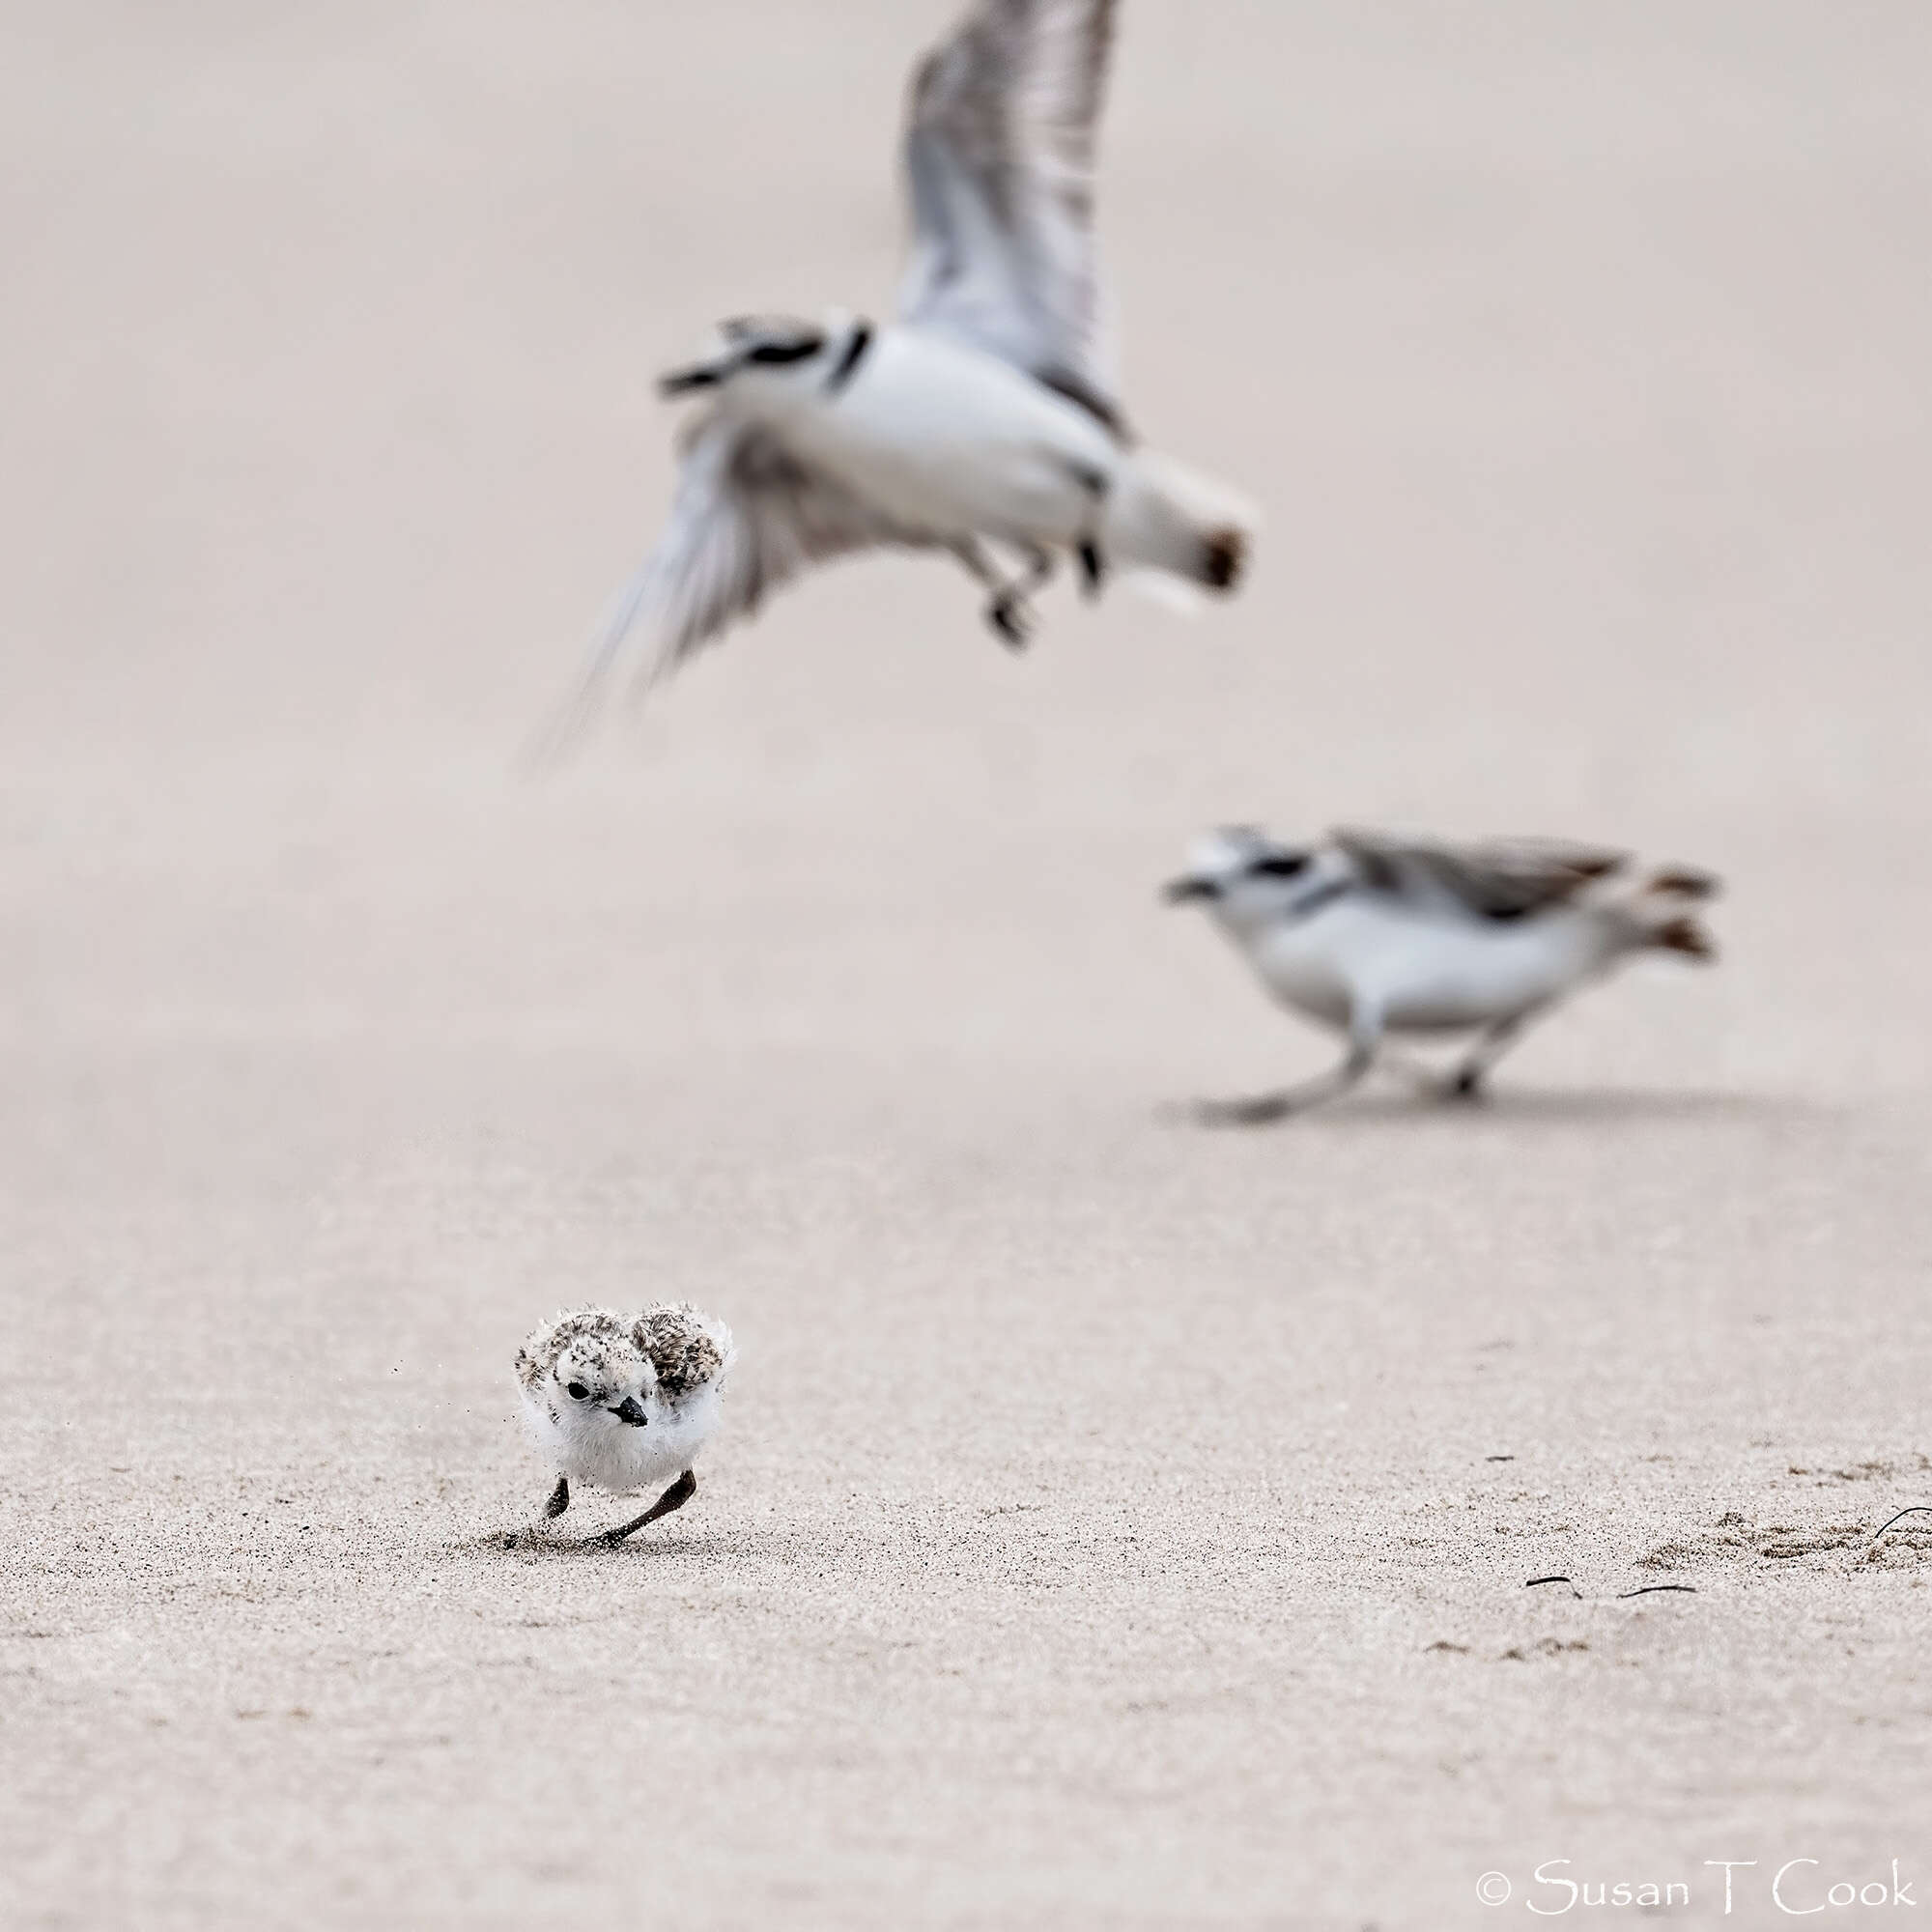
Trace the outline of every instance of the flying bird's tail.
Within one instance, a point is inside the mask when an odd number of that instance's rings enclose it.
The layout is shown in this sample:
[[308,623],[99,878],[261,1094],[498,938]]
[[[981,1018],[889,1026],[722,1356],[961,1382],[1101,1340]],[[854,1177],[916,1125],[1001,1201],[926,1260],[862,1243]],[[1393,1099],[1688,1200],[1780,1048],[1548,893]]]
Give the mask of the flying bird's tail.
[[1219,594],[1232,590],[1243,574],[1259,521],[1253,506],[1229,489],[1152,452],[1138,449],[1121,469],[1107,501],[1100,545],[1109,563],[1122,571],[1151,570]]

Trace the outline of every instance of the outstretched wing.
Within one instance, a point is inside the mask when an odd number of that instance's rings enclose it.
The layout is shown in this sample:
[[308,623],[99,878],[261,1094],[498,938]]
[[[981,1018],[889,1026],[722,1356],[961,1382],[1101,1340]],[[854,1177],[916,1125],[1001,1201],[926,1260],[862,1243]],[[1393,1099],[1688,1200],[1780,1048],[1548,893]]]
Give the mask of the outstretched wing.
[[754,614],[767,595],[813,564],[874,546],[929,547],[935,537],[874,511],[831,478],[792,456],[769,432],[712,413],[697,419],[684,440],[682,467],[668,524],[655,549],[619,598],[597,636],[581,692],[560,731],[571,731],[599,702],[632,632],[644,629],[656,653],[642,672],[646,684],[669,672],[741,618]]
[[1615,872],[1627,863],[1628,853],[1545,838],[1502,838],[1468,844],[1452,844],[1389,835],[1359,828],[1336,828],[1329,837],[1353,861],[1369,884],[1384,891],[1443,895],[1471,911],[1492,919],[1518,918],[1571,898],[1595,880]]
[[951,40],[924,60],[916,76],[903,154],[917,233],[899,305],[905,321],[948,331],[1020,366],[1113,423],[1115,415],[1097,348],[1098,305],[1093,227],[1095,132],[1112,33],[1114,0],[977,0]]

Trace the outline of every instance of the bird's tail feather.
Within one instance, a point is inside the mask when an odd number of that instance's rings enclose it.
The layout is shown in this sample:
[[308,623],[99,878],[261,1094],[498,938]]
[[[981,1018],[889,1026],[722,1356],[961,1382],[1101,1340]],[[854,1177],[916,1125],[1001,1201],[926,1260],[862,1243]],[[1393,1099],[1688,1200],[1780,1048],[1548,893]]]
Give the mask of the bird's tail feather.
[[1137,450],[1118,476],[1106,505],[1100,542],[1110,563],[1124,571],[1139,569],[1158,571],[1216,593],[1233,589],[1242,574],[1260,520],[1253,505],[1224,486],[1204,477],[1167,457]]
[[1690,916],[1680,915],[1662,922],[1651,929],[1650,944],[1655,948],[1677,952],[1701,961],[1714,960],[1717,956],[1717,947],[1707,928]]
[[1631,929],[1632,942],[1636,948],[1670,951],[1704,963],[1718,957],[1718,946],[1706,926],[1686,908],[1717,897],[1721,885],[1714,875],[1686,867],[1669,867],[1651,874],[1617,906]]

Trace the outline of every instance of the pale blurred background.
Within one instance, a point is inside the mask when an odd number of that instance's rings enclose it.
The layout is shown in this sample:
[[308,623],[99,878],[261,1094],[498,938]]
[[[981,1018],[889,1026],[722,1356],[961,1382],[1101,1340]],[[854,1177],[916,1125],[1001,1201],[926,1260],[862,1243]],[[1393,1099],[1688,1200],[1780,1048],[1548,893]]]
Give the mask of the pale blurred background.
[[[542,1922],[649,1898],[683,1924],[1419,1926],[1480,1922],[1475,1875],[1566,1855],[1679,1874],[1711,1858],[1898,1850],[1926,1573],[1720,1550],[1719,1515],[1818,1533],[1931,1495],[1926,1178],[1932,271],[1932,14],[1915,1],[1628,0],[1616,7],[1127,0],[1102,152],[1101,221],[1133,415],[1153,440],[1261,499],[1266,530],[1247,591],[1190,626],[1135,600],[1052,594],[1029,656],[1000,652],[949,565],[876,558],[815,577],[547,781],[520,760],[666,506],[673,422],[651,384],[723,313],[890,304],[902,237],[895,153],[905,75],[948,4],[194,5],[0,9],[0,1197],[9,1229],[7,1668],[18,1679],[0,1894],[20,1925]],[[1508,1062],[1487,1114],[1431,1113],[1393,1089],[1261,1138],[1177,1130],[1162,1105],[1313,1069],[1331,1048],[1268,1009],[1206,926],[1153,902],[1189,835],[1231,817],[1311,834],[1336,819],[1603,839],[1726,874],[1717,972],[1645,968],[1577,1007]],[[665,1548],[575,1567],[489,1554],[545,1486],[511,1426],[506,1366],[523,1329],[561,1301],[688,1293],[728,1316],[747,1344],[733,1432]],[[1701,1593],[1650,1623],[1521,1601],[1540,1566],[1608,1597],[1673,1542]]]

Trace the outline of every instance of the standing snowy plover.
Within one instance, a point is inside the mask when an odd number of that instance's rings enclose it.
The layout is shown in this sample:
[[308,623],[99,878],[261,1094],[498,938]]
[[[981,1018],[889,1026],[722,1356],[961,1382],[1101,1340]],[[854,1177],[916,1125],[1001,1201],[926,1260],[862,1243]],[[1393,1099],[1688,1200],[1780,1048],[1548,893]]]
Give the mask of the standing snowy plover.
[[1165,889],[1170,902],[1203,901],[1276,999],[1347,1036],[1348,1055],[1331,1073],[1298,1088],[1207,1106],[1207,1118],[1247,1124],[1266,1123],[1347,1090],[1370,1070],[1386,1033],[1478,1033],[1476,1043],[1448,1078],[1446,1092],[1468,1097],[1527,1023],[1631,954],[1658,948],[1700,960],[1715,957],[1715,946],[1686,906],[1715,896],[1719,881],[1705,872],[1677,867],[1656,870],[1632,887],[1607,884],[1629,864],[1624,853],[1545,839],[1513,839],[1456,845],[1344,828],[1314,848],[1281,845],[1252,827],[1218,830],[1196,842],[1188,871]]
[[[1008,645],[1025,642],[1031,595],[1048,581],[1062,553],[1077,557],[1090,593],[1113,565],[1223,592],[1236,584],[1251,541],[1253,514],[1239,497],[1142,448],[1125,424],[1101,353],[1093,221],[1095,131],[1115,14],[1114,0],[980,0],[917,71],[902,155],[916,234],[895,323],[882,326],[837,310],[818,323],[763,315],[725,322],[714,352],[660,383],[667,397],[704,391],[713,402],[683,435],[681,472],[667,530],[601,631],[580,703],[595,699],[631,628],[643,618],[657,644],[650,676],[674,667],[810,565],[876,546],[949,552],[991,592],[986,618]],[[988,551],[989,543],[1014,553],[1025,568],[1009,575]]]
[[692,1463],[719,1424],[723,1378],[734,1361],[733,1340],[724,1324],[686,1304],[655,1304],[636,1316],[596,1309],[571,1310],[540,1325],[521,1347],[515,1363],[526,1422],[537,1445],[558,1473],[544,1515],[553,1520],[568,1508],[572,1477],[622,1495],[649,1491],[674,1477],[647,1511],[598,1539],[612,1545],[685,1504],[697,1490]]

